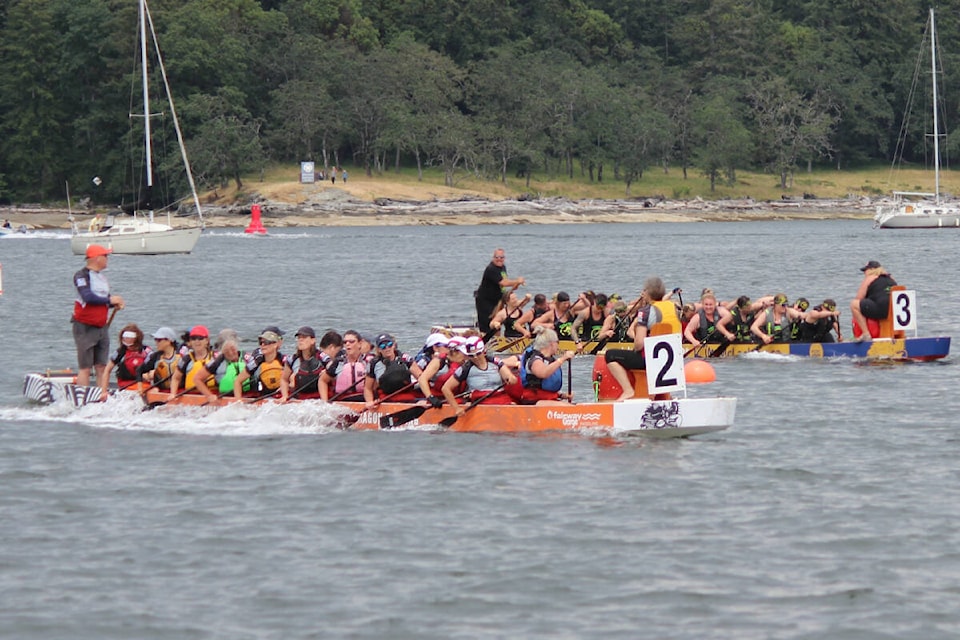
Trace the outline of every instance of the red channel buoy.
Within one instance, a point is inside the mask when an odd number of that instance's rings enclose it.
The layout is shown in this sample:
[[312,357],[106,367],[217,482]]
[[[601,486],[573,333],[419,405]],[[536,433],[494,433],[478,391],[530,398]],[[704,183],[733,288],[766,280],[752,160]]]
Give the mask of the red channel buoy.
[[261,219],[261,207],[258,203],[251,206],[251,220],[244,232],[248,234],[266,234],[267,230],[263,225]]

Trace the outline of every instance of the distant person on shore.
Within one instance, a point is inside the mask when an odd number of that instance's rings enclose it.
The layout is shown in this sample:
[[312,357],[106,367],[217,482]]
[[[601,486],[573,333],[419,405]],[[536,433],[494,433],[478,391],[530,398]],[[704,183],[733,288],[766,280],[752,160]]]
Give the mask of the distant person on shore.
[[10,223],[9,219],[5,219],[3,223],[3,228],[11,229],[12,227],[11,223]]
[[119,310],[124,308],[124,301],[121,296],[111,295],[109,282],[103,272],[107,269],[108,255],[113,251],[100,245],[90,245],[85,252],[86,265],[73,275],[73,282],[78,294],[74,307],[72,319],[73,331],[78,360],[77,384],[83,386],[90,385],[91,368],[96,368],[96,384],[102,388],[107,385],[106,376],[106,366],[110,356],[110,345],[109,328],[111,307]]
[[342,169],[341,172],[341,179],[344,184],[346,184],[348,179],[348,173],[346,169]]
[[860,335],[855,339],[859,341],[871,340],[867,319],[881,320],[886,318],[889,312],[891,288],[898,284],[878,261],[872,260],[860,269],[864,273],[864,277],[860,285],[855,299],[851,301],[850,306],[854,321],[861,331]]
[[510,289],[525,284],[525,279],[521,277],[512,279],[508,278],[505,263],[505,250],[498,247],[494,252],[491,261],[484,270],[480,284],[475,293],[475,304],[477,312],[479,330],[485,335],[490,329],[490,322],[503,295]]
[[336,166],[330,168],[330,175],[331,183],[335,185],[337,174],[337,170]]

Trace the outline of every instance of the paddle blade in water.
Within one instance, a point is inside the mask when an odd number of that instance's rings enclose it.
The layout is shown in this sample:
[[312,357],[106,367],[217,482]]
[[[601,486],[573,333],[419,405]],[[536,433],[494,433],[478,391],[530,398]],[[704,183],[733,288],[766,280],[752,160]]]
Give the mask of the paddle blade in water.
[[446,428],[450,427],[457,422],[458,416],[455,415],[444,419],[439,422],[440,426]]
[[418,418],[426,411],[428,407],[422,406],[416,406],[387,415],[381,416],[379,424],[381,429],[390,429],[404,424]]

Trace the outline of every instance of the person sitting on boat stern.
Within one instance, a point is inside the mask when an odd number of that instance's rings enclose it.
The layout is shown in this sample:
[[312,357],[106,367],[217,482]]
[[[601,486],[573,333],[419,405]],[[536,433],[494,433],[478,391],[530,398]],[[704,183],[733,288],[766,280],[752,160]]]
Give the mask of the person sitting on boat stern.
[[[137,324],[132,323],[123,327],[119,335],[120,345],[106,366],[104,380],[108,382],[113,369],[117,368],[117,384],[119,389],[124,389],[137,383],[140,378],[138,372],[139,368],[149,356],[152,350],[143,344],[144,334]],[[107,385],[101,385],[101,397],[107,398]]]
[[792,334],[794,322],[800,321],[803,315],[797,308],[789,306],[786,294],[779,293],[774,296],[773,305],[763,313],[758,313],[751,328],[752,333],[764,344],[790,342]]
[[234,397],[240,399],[243,395],[242,386],[247,379],[251,380],[250,388],[262,395],[280,391],[281,401],[285,402],[288,397],[288,391],[282,383],[283,379],[284,356],[279,351],[282,344],[282,333],[274,326],[269,326],[258,337],[259,347],[252,352],[244,355],[244,370],[234,379]]
[[650,277],[645,282],[636,319],[633,324],[634,346],[633,350],[623,349],[610,349],[606,351],[604,358],[610,373],[622,389],[621,395],[616,401],[626,400],[634,397],[634,388],[630,381],[628,370],[644,370],[646,365],[643,352],[644,340],[648,335],[681,334],[681,322],[673,302],[667,297],[665,286],[659,277]]
[[561,392],[563,385],[563,376],[562,367],[563,363],[573,358],[575,354],[572,350],[559,355],[559,337],[553,329],[548,327],[541,327],[536,330],[536,334],[532,345],[525,350],[520,359],[520,376],[513,384],[505,385],[505,390],[516,404],[567,404],[558,399],[573,400],[570,396]]
[[[233,394],[234,381],[244,369],[243,353],[239,348],[239,337],[234,329],[223,329],[218,335],[215,345],[219,351],[214,352],[213,358],[202,367],[196,374],[194,381],[196,389],[209,400],[215,400],[217,396],[210,390],[209,379],[214,380],[220,396]],[[250,380],[247,379],[242,386],[243,393],[250,390]]]
[[798,341],[806,343],[834,343],[834,337],[832,332],[836,331],[836,341],[842,341],[839,319],[840,313],[837,309],[835,300],[829,298],[806,312],[800,326]]
[[[199,371],[214,358],[209,339],[209,330],[204,325],[196,325],[189,330],[187,337],[188,348],[181,356],[172,376],[168,401],[176,395],[182,382],[184,391],[196,390],[196,377]],[[205,384],[212,388],[216,383],[215,379],[205,379]]]
[[860,330],[860,334],[854,340],[863,341],[871,339],[867,319],[884,320],[889,312],[891,288],[898,284],[887,271],[878,261],[872,260],[860,269],[864,274],[855,299],[852,300],[850,305],[854,323]]
[[[516,384],[517,379],[511,370],[500,358],[486,353],[486,347],[481,338],[469,340],[458,347],[457,352],[466,359],[443,385],[442,392],[444,399],[452,406],[458,406],[456,398],[458,389],[463,385],[470,394],[468,402],[480,402],[484,404],[510,404],[514,401],[505,390],[506,385]],[[466,408],[459,406],[457,416],[463,415]],[[430,402],[436,409],[443,404]],[[497,393],[491,393],[498,388]]]
[[73,281],[77,294],[74,304],[72,319],[72,331],[75,343],[78,362],[77,385],[86,386],[90,384],[91,368],[96,370],[96,384],[102,388],[108,385],[106,378],[106,367],[110,354],[109,320],[111,307],[119,310],[124,308],[124,299],[120,296],[111,294],[109,282],[103,272],[107,269],[108,257],[113,251],[100,245],[90,245],[85,251],[85,266],[74,274]]
[[735,340],[735,335],[726,328],[731,319],[731,314],[727,309],[719,305],[715,296],[711,291],[703,295],[700,302],[700,310],[692,316],[683,333],[686,341],[696,347],[706,342],[720,342],[721,338],[729,343]]
[[161,327],[152,334],[156,344],[156,348],[148,357],[139,368],[140,379],[159,389],[166,390],[170,389],[170,382],[181,356],[176,333],[171,327]]
[[422,371],[409,354],[399,352],[396,340],[391,334],[382,334],[377,337],[376,343],[378,354],[376,358],[368,367],[364,390],[365,408],[372,408],[378,395],[382,397],[394,394],[393,399],[397,401],[412,401],[421,397],[414,387],[417,378]]

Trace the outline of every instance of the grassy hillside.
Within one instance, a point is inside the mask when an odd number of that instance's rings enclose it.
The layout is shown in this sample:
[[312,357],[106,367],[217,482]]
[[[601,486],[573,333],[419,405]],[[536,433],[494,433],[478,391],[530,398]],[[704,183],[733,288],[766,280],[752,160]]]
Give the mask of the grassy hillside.
[[[679,170],[671,169],[668,173],[659,168],[646,173],[642,180],[634,183],[628,197],[624,183],[610,180],[598,184],[578,175],[571,179],[534,174],[528,189],[523,179],[509,178],[506,184],[461,176],[454,188],[444,187],[441,171],[432,169],[425,171],[423,181],[418,181],[415,169],[404,169],[399,172],[389,171],[368,177],[359,169],[348,166],[349,180],[345,186],[339,178],[335,186],[360,199],[388,198],[414,200],[444,199],[475,195],[492,199],[511,198],[529,194],[542,198],[565,197],[572,199],[615,199],[661,196],[670,199],[717,199],[750,198],[757,200],[779,200],[782,196],[797,197],[810,194],[819,198],[873,197],[889,195],[892,190],[913,191],[933,191],[933,171],[914,169],[891,172],[889,166],[850,171],[818,170],[796,174],[787,190],[781,190],[776,175],[739,171],[737,183],[733,186],[719,185],[714,192],[710,192],[708,180],[694,170],[689,171],[686,181]],[[208,193],[206,200],[220,203],[246,199],[255,192],[268,199],[295,202],[303,197],[304,185],[299,184],[299,166],[291,164],[270,167],[261,175],[246,176],[242,193],[237,193],[234,185]],[[943,192],[960,193],[960,172],[946,171],[941,178]]]

